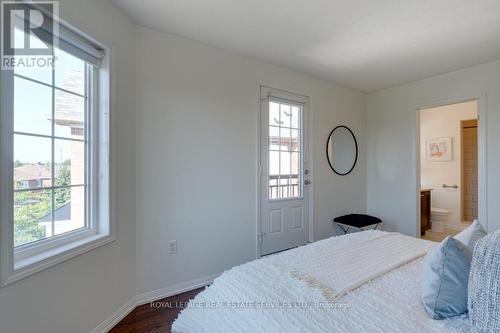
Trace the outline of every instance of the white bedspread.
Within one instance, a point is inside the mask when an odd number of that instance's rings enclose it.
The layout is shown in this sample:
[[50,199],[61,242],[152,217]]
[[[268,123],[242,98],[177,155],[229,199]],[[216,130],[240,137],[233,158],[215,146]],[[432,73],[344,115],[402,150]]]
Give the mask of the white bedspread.
[[350,291],[361,286],[367,282],[416,259],[425,255],[434,245],[429,242],[423,242],[418,239],[397,233],[380,233],[373,238],[362,240],[354,240],[347,245],[335,244],[286,269],[292,276],[302,280],[312,287],[319,288],[328,301],[332,301]]
[[227,271],[214,281],[213,285],[197,295],[188,308],[182,311],[172,327],[173,332],[185,333],[216,332],[406,332],[468,332],[470,328],[466,319],[462,317],[443,321],[432,320],[425,313],[420,300],[420,282],[422,258],[416,259],[373,280],[337,299],[335,303],[328,303],[319,289],[311,287],[306,283],[292,277],[284,271],[283,267],[300,263],[332,246],[345,245],[379,236],[381,231],[367,231],[328,239],[272,256],[250,262]]

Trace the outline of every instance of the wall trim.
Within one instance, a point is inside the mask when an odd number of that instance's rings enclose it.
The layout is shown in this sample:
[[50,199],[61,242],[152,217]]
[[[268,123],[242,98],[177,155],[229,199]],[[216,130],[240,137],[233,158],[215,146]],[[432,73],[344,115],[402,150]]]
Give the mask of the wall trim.
[[136,304],[141,305],[164,298],[169,297],[192,290],[202,287],[206,286],[212,283],[221,273],[215,274],[176,284],[148,292],[142,293],[136,296]]
[[135,296],[131,298],[117,310],[98,325],[97,327],[90,331],[90,333],[105,333],[110,330],[131,312],[137,307],[136,300]]
[[144,304],[179,294],[206,286],[211,284],[221,273],[219,273],[176,284],[175,284],[151,291],[139,294],[130,299],[112,314],[103,321],[89,333],[106,333],[112,329],[117,324],[137,307]]

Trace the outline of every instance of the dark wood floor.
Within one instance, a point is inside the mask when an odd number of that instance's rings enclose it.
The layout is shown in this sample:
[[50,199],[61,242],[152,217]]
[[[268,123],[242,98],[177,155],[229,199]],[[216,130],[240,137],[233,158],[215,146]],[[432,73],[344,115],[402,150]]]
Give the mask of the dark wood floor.
[[170,333],[172,324],[177,317],[179,313],[189,300],[193,299],[196,295],[204,289],[204,288],[194,290],[150,303],[139,306],[128,315],[111,330],[110,333]]

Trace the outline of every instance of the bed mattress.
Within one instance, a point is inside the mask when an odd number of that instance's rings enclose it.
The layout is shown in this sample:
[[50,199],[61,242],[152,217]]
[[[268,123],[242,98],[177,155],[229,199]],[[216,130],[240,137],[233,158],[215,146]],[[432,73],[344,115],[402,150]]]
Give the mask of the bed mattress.
[[366,231],[327,239],[235,267],[223,273],[212,285],[196,296],[182,312],[172,326],[172,331],[179,333],[222,332],[408,332],[470,332],[467,315],[440,321],[430,319],[425,312],[421,302],[420,294],[422,257],[378,277],[332,302],[328,302],[319,290],[289,275],[281,268],[301,261],[328,247],[342,243],[347,244],[378,236],[381,231]]

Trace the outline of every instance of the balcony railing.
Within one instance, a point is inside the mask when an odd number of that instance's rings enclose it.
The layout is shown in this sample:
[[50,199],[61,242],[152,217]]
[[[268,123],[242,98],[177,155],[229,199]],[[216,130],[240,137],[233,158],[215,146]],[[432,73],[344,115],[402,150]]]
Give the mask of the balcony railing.
[[299,182],[299,174],[283,174],[279,175],[269,175],[269,199],[273,199],[292,198],[301,196]]

